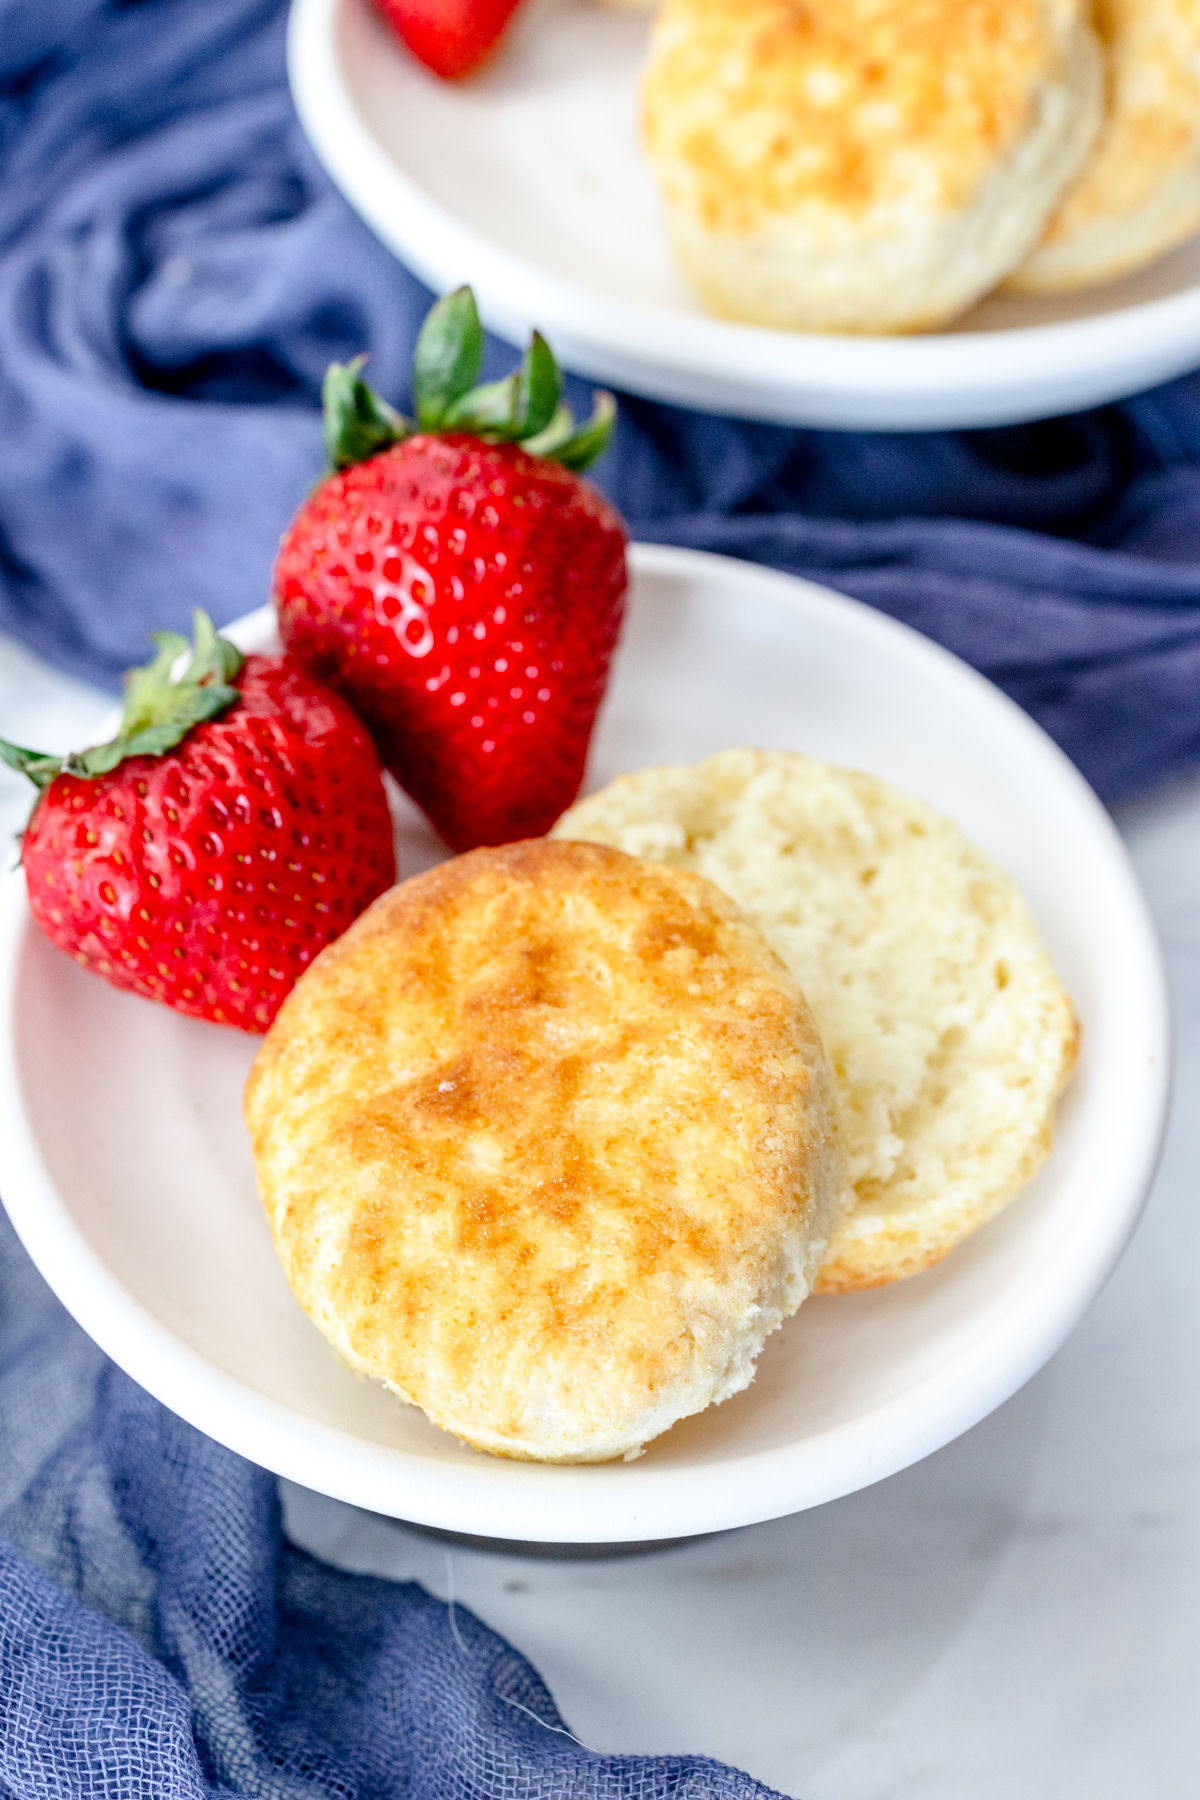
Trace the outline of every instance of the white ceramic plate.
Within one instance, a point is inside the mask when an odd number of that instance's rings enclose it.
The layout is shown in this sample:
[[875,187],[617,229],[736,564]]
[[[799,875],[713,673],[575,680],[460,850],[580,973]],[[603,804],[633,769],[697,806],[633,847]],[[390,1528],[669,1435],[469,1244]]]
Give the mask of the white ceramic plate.
[[534,324],[546,333],[565,367],[633,392],[728,414],[817,426],[916,429],[987,425],[1049,416],[1114,399],[1166,379],[1200,361],[1200,239],[1131,278],[1066,299],[1040,300],[994,294],[948,332],[900,338],[811,335],[730,324],[706,317],[674,267],[636,136],[636,79],[648,27],[644,12],[614,12],[585,0],[530,0],[495,62],[465,84],[440,83],[398,45],[365,0],[294,0],[288,49],[292,91],[307,135],[334,180],[378,237],[437,291],[472,282],[486,322],[510,341],[523,344]]
[[[879,1479],[930,1452],[984,1416],[1039,1367],[1065,1337],[1103,1281],[1132,1229],[1151,1174],[1164,1118],[1168,1054],[1165,986],[1153,932],[1121,843],[1101,806],[1055,746],[1005,697],[948,653],[865,606],[792,578],[696,552],[637,547],[630,614],[595,743],[589,785],[655,761],[691,759],[739,743],[793,747],[878,772],[927,797],[961,824],[1021,882],[1083,1019],[1083,1052],[1049,1163],[1021,1200],[934,1271],[884,1291],[810,1301],[768,1344],[750,1390],[673,1428],[631,1466],[545,1468],[477,1455],[341,1365],[293,1300],[279,1269],[258,1200],[239,1100],[256,1041],[112,990],[51,947],[31,923],[21,874],[7,876],[0,913],[0,1192],[30,1253],[61,1299],[105,1350],[151,1392],[214,1438],[297,1482],[383,1513],[474,1535],[554,1542],[626,1542],[714,1531],[809,1507]],[[411,875],[446,853],[407,802],[400,816],[401,870]],[[273,643],[273,622],[263,611],[233,633],[247,649]]]

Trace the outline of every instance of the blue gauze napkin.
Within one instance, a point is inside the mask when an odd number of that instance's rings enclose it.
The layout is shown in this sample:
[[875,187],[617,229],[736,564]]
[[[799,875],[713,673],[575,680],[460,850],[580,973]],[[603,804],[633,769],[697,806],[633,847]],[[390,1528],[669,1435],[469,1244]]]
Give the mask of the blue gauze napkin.
[[[145,654],[150,629],[187,626],[196,603],[223,622],[262,603],[277,537],[321,466],[318,391],[325,364],[369,348],[373,384],[404,405],[413,337],[429,296],[380,248],[329,186],[302,139],[286,92],[280,0],[0,0],[0,624],[66,669],[107,683]],[[575,1744],[529,1665],[479,1622],[413,1588],[336,1573],[285,1543],[273,1480],[179,1422],[111,1366],[59,1309],[0,1220],[0,1798],[232,1796],[542,1800],[766,1795],[748,1778],[701,1759],[599,1758]],[[1033,427],[927,435],[818,433],[723,421],[626,398],[616,444],[596,475],[640,536],[742,555],[829,582],[924,630],[988,673],[1043,722],[1107,798],[1129,793],[1200,764],[1200,380],[1192,376],[1125,404]]]
[[5,1800],[367,1800],[774,1800],[770,1789],[701,1757],[604,1757],[586,1750],[568,1734],[546,1689],[526,1660],[461,1606],[451,1609],[416,1586],[338,1572],[286,1543],[274,1479],[184,1424],[109,1362],[50,1296],[0,1212],[0,1796]]

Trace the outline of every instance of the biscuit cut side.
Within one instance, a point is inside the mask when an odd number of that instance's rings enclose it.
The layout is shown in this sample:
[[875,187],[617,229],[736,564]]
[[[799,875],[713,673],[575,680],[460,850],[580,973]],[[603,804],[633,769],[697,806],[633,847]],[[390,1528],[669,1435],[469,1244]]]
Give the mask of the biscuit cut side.
[[764,1338],[803,1301],[825,1256],[845,1187],[829,1070],[796,980],[732,902],[698,875],[639,862],[607,847],[537,841],[471,852],[391,890],[315,962],[285,1003],[252,1070],[245,1100],[261,1194],[294,1293],[344,1358],[477,1448],[516,1458],[568,1462],[630,1457],[674,1422],[746,1387]]
[[1200,228],[1200,0],[1096,0],[1095,25],[1103,46],[1107,71],[1107,98],[1104,121],[1092,151],[1051,218],[1042,241],[1006,284],[1016,291],[1039,294],[1065,293],[1130,274],[1177,245]]
[[815,1290],[835,1292],[884,1284],[928,1268],[1008,1203],[1035,1172],[1050,1150],[1055,1100],[1075,1061],[1078,1025],[1024,901],[1012,881],[930,805],[874,777],[789,753],[734,750],[696,764],[647,770],[621,779],[567,811],[554,835],[617,845],[645,858],[704,874],[734,899],[786,962],[806,993],[834,1070],[851,1195]]
[[1100,56],[1079,0],[808,0],[666,0],[654,23],[642,88],[643,137],[679,262],[709,310],[721,317],[777,328],[845,332],[901,332],[933,328],[961,313],[1017,266],[1035,245],[1062,190],[1085,156],[1099,125],[1102,98]]

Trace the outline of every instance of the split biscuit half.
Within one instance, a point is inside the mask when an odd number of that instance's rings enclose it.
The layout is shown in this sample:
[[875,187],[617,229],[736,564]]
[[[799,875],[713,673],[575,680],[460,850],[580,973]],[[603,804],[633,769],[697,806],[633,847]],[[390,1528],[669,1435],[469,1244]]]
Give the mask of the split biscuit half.
[[575,804],[554,827],[554,835],[612,844],[648,859],[703,874],[733,898],[794,972],[809,1001],[834,1071],[851,1195],[814,1290],[827,1293],[877,1286],[914,1274],[934,1264],[1009,1202],[1038,1169],[1050,1149],[1056,1099],[1075,1063],[1077,1020],[1014,883],[932,806],[874,777],[787,752],[731,750],[695,764],[643,770]]
[[247,1086],[246,1107],[262,1198],[287,1276],[300,1302],[352,1368],[378,1378],[471,1446],[510,1457],[566,1463],[629,1458],[674,1422],[746,1387],[764,1338],[803,1301],[826,1254],[846,1187],[829,1068],[798,983],[733,902],[699,875],[639,861],[605,846],[538,840],[471,852],[399,885],[375,903],[300,979],[264,1041]]

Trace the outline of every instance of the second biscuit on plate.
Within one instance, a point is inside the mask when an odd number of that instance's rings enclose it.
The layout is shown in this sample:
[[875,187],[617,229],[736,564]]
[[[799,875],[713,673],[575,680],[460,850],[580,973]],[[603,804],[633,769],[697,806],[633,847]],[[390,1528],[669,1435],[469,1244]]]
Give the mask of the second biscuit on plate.
[[1042,241],[1006,285],[1017,291],[1041,294],[1067,293],[1131,273],[1166,252],[1200,228],[1200,0],[1096,0],[1095,23],[1103,45],[1107,68],[1107,101],[1104,121],[1092,150],[1052,216]]

